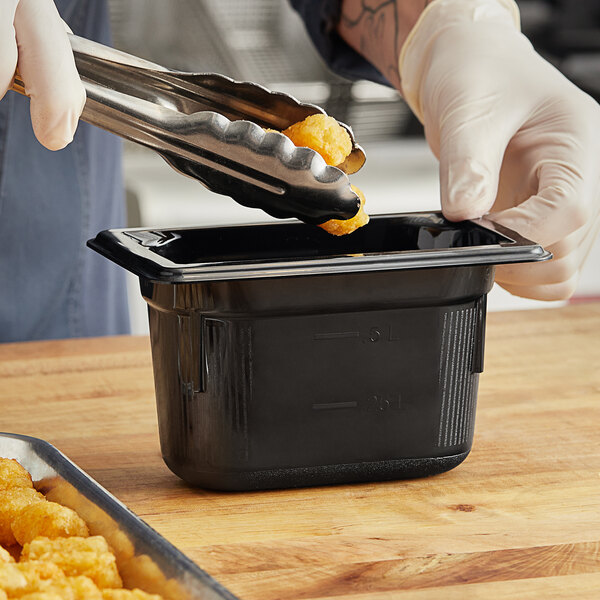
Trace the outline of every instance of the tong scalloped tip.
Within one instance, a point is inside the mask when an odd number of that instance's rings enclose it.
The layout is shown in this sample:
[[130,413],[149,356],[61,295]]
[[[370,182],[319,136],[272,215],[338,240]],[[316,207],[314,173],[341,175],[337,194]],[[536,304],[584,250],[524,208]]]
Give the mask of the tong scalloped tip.
[[[277,218],[294,217],[309,223],[319,224],[331,219],[348,219],[357,214],[360,203],[346,175],[360,170],[365,161],[364,151],[355,141],[350,127],[344,125],[352,140],[352,151],[344,162],[336,167],[327,165],[319,153],[306,147],[297,147],[284,134],[264,129],[282,130],[310,115],[324,112],[320,107],[302,102],[283,92],[273,92],[258,84],[235,81],[225,76],[211,73],[198,74],[175,71],[83,38],[69,35],[77,67],[87,94],[82,120],[156,151],[176,170],[199,181],[212,191],[229,196],[242,205],[261,209]],[[18,75],[13,85],[15,91],[25,94],[25,87]]]

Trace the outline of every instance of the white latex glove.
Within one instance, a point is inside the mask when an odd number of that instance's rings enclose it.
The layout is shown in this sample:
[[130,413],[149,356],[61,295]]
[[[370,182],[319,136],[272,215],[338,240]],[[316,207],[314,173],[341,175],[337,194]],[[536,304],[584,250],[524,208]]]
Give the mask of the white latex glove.
[[39,142],[51,150],[61,149],[72,141],[85,101],[85,91],[77,73],[69,41],[66,34],[67,29],[52,0],[0,0],[0,99],[11,86],[17,66],[23,80],[26,92],[30,99],[30,112],[34,132]]
[[408,104],[423,124],[429,145],[440,161],[441,204],[444,215],[451,220],[477,218],[489,212],[492,219],[539,243],[554,254],[554,259],[545,263],[499,266],[496,272],[496,281],[514,295],[547,300],[566,299],[574,292],[580,270],[600,227],[600,106],[536,53],[527,39],[519,32],[519,11],[512,0],[434,0],[425,10],[403,46],[399,63],[403,94]]

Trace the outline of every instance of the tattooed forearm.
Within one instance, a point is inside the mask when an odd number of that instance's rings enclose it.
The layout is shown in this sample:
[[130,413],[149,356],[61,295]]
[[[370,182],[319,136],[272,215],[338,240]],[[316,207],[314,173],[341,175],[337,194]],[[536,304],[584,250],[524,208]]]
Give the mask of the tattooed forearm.
[[399,84],[397,61],[393,60],[398,48],[398,26],[395,0],[359,0],[344,3],[341,18],[340,29],[346,32],[346,36],[352,36],[353,45],[358,44],[359,51],[369,60],[395,85]]
[[342,19],[345,25],[351,27],[358,25],[365,15],[369,15],[373,16],[387,7],[395,5],[395,0],[380,0],[379,5],[375,0],[370,3],[367,0],[360,0],[360,5],[361,11],[354,20],[346,14],[342,14]]
[[420,14],[431,0],[343,0],[341,17],[338,27],[338,31],[348,44],[359,52],[376,67],[397,89],[401,90],[401,84],[398,68],[398,59],[402,45]]

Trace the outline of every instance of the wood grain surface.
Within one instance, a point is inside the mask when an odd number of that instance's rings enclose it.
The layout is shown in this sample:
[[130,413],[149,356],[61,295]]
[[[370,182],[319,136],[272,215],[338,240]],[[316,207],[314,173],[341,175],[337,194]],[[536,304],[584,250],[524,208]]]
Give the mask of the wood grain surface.
[[323,599],[384,600],[399,598],[424,599],[600,598],[600,304],[592,303],[555,309],[489,314],[484,373],[480,382],[475,440],[471,456],[453,471],[430,479],[250,493],[216,493],[190,488],[171,474],[163,463],[159,452],[149,341],[145,338],[128,337],[0,345],[0,430],[37,436],[55,445],[141,517],[242,599]]

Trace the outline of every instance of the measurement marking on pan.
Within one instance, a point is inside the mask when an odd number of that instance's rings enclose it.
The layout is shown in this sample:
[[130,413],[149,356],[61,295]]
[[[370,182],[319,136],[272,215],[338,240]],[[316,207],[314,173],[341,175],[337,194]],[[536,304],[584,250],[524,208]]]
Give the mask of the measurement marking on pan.
[[313,339],[316,340],[345,339],[346,338],[356,338],[360,336],[360,333],[357,331],[349,331],[347,332],[333,332],[315,333]]
[[340,409],[357,408],[358,404],[359,403],[355,401],[345,402],[341,402],[319,403],[314,403],[312,406],[313,410],[325,410]]

